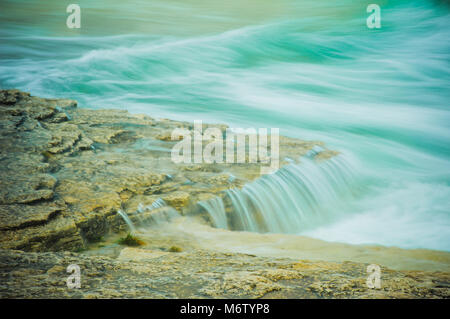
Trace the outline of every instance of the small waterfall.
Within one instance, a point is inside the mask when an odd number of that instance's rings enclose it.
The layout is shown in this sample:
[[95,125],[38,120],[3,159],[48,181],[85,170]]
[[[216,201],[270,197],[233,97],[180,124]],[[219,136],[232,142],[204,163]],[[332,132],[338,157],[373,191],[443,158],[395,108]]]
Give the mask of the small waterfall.
[[131,232],[136,232],[136,229],[133,223],[126,213],[122,210],[120,208],[117,212],[123,219],[128,226]]
[[159,198],[150,205],[144,206],[141,202],[138,206],[137,210],[129,214],[122,210],[118,210],[118,213],[124,220],[129,227],[131,232],[136,232],[136,228],[135,224],[141,228],[159,224],[170,221],[174,218],[181,216],[175,209],[167,205],[163,199]]
[[354,172],[341,155],[318,163],[312,159],[318,152],[314,152],[302,158],[300,164],[291,163],[283,167],[273,174],[265,175],[240,189],[231,189],[225,192],[225,196],[215,198],[199,203],[202,208],[207,212],[215,227],[256,232],[289,233],[298,233],[333,219],[336,212],[345,210],[346,201],[352,196],[351,188],[354,178]]
[[222,199],[219,197],[215,197],[209,200],[199,202],[199,205],[203,207],[206,211],[208,211],[214,225],[217,228],[227,229],[228,228],[228,224],[224,205]]
[[146,226],[157,225],[166,222],[170,221],[172,219],[180,216],[178,212],[173,208],[167,205],[163,199],[159,198],[150,205],[145,206],[141,204],[138,205],[138,208],[135,214],[138,219],[139,219],[142,226]]
[[166,206],[166,204],[164,200],[160,198],[158,198],[158,199],[151,204],[152,205],[144,206],[141,202],[138,206],[137,212],[141,213],[145,211],[152,211],[152,210]]
[[170,221],[175,218],[180,217],[180,215],[177,210],[173,208],[168,206],[164,206],[159,209],[153,213],[149,214],[144,223],[143,224],[144,226],[148,226],[159,225]]

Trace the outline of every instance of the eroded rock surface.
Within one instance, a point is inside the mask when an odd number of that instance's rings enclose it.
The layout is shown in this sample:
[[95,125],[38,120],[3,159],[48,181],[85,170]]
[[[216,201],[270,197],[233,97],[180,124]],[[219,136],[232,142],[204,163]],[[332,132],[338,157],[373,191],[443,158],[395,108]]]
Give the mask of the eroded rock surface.
[[[46,253],[37,253],[7,250],[0,250],[0,297],[5,298],[249,298],[449,298],[449,273],[408,271],[401,272],[382,268],[382,285],[380,289],[371,289],[366,286],[367,273],[365,264],[348,262],[340,263],[304,261],[294,261],[290,259],[276,259],[243,254],[218,253],[205,251],[173,252],[154,251],[137,248],[124,248],[116,258],[101,256],[88,256],[70,252]],[[68,289],[66,282],[68,276],[67,265],[79,264],[81,273],[81,289]]]
[[[176,128],[193,129],[193,123],[172,121],[165,119],[154,119],[145,115],[134,115],[122,110],[94,110],[77,108],[77,101],[39,98],[17,90],[2,90],[0,94],[0,177],[2,184],[0,191],[0,247],[30,251],[78,250],[85,247],[90,241],[94,241],[111,231],[117,231],[124,228],[123,219],[116,213],[120,208],[132,215],[140,205],[150,205],[160,198],[183,215],[192,211],[199,200],[204,200],[232,187],[241,187],[247,182],[260,176],[260,164],[176,164],[172,162],[170,152],[176,141],[171,140],[172,131]],[[285,137],[280,137],[280,158],[294,158],[305,154],[321,142],[308,142]],[[227,126],[204,124],[202,128],[217,127],[224,133]],[[330,157],[336,152],[324,151]]]
[[[359,262],[323,262],[259,256],[208,249],[186,244],[180,249],[167,247],[155,240],[143,248],[125,248],[113,243],[108,254],[91,250],[81,253],[75,252],[86,248],[106,235],[127,229],[119,210],[127,211],[132,219],[141,205],[153,205],[161,199],[183,216],[195,211],[197,202],[215,196],[232,187],[239,188],[258,177],[260,172],[260,164],[173,164],[169,153],[176,142],[171,140],[171,132],[176,128],[192,129],[192,123],[150,118],[145,115],[135,115],[119,110],[93,110],[77,108],[77,102],[72,100],[38,98],[17,90],[1,90],[0,95],[0,275],[0,298],[277,298],[449,298],[449,272],[395,271],[383,266],[382,289],[369,289],[366,284],[366,264]],[[298,158],[322,143],[280,137],[280,158]],[[82,289],[67,289],[67,267],[72,263],[81,267]],[[316,159],[325,160],[337,153],[325,149]],[[223,133],[226,125],[204,125],[204,127],[218,127]],[[156,209],[147,213],[154,217],[160,212]]]

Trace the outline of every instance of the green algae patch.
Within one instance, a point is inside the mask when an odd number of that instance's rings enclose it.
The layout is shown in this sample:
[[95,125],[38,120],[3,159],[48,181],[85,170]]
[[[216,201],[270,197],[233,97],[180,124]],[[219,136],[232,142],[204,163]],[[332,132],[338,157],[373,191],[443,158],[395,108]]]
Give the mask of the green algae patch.
[[129,234],[125,237],[119,239],[118,242],[120,245],[124,245],[134,247],[145,245],[145,242],[135,236],[134,237],[131,233],[127,233]]
[[182,248],[178,246],[171,246],[168,251],[171,252],[182,252]]

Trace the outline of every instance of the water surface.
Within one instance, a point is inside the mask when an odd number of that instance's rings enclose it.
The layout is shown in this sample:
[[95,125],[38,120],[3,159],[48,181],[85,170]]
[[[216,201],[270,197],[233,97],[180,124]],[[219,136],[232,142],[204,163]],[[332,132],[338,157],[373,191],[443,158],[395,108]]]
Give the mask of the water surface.
[[82,13],[82,29],[70,30],[65,26],[67,1],[44,1],[4,0],[0,5],[0,87],[17,88],[42,96],[78,99],[80,107],[101,108],[120,108],[157,117],[218,122],[240,127],[278,127],[283,135],[325,141],[329,147],[339,151],[358,176],[358,182],[352,186],[355,195],[345,212],[329,212],[340,216],[336,220],[298,233],[322,239],[350,243],[378,244],[408,248],[427,248],[450,251],[450,54],[449,4],[445,1],[377,1],[382,10],[382,29],[367,29],[367,2],[354,0],[334,1],[289,0],[271,1],[203,1],[199,0],[179,1],[96,1],[78,0]]

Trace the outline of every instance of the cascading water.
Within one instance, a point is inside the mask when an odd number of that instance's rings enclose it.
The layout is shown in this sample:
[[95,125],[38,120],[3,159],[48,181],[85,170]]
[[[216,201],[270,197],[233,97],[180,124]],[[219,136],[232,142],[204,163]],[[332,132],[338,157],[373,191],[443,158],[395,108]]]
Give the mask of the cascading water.
[[253,182],[246,185],[241,189],[232,189],[225,192],[223,197],[218,197],[199,203],[199,204],[207,213],[215,227],[258,232],[285,233],[298,233],[309,229],[315,226],[330,222],[338,218],[339,213],[349,208],[346,201],[352,197],[351,187],[355,181],[354,171],[349,165],[344,156],[341,155],[319,163],[307,157],[302,158],[300,164],[292,163],[283,167],[273,174],[265,175]]
[[120,209],[117,212],[123,219],[128,226],[131,232],[136,232],[136,228],[134,224],[131,220],[127,214],[127,213]]
[[227,229],[228,227],[228,223],[225,210],[224,204],[221,198],[219,197],[215,197],[206,201],[199,202],[199,205],[205,209],[208,213],[215,227],[218,228]]
[[[358,181],[351,186],[351,193],[364,187],[364,196],[354,196],[350,204],[344,195],[341,202],[333,200],[346,191],[344,177],[326,171],[341,169],[334,159],[316,166],[305,161],[299,166],[294,165],[244,188],[224,194],[222,211],[220,201],[208,203],[212,222],[217,227],[263,231],[296,231],[317,224],[320,228],[308,230],[306,235],[326,240],[360,244],[372,243],[410,248],[450,250],[450,112],[449,28],[450,8],[447,1],[421,0],[381,1],[381,29],[369,29],[366,24],[368,2],[360,0],[322,1],[313,0],[181,1],[154,0],[150,1],[78,0],[83,16],[81,29],[68,29],[66,25],[67,13],[60,1],[2,0],[0,14],[0,87],[27,90],[33,95],[77,99],[80,107],[99,108],[122,108],[131,112],[186,121],[220,122],[235,127],[280,128],[280,134],[305,140],[323,141],[330,148],[355,157],[361,165],[358,169]],[[332,225],[332,218],[347,216]]]
[[[132,232],[136,232],[137,228],[142,228],[160,224],[171,220],[181,215],[174,209],[166,204],[165,201],[159,198],[150,205],[144,206],[141,202],[138,206],[137,210],[129,214],[129,215],[124,211],[120,209],[118,210],[118,214],[122,217],[127,225]],[[132,218],[134,221],[133,223]]]

